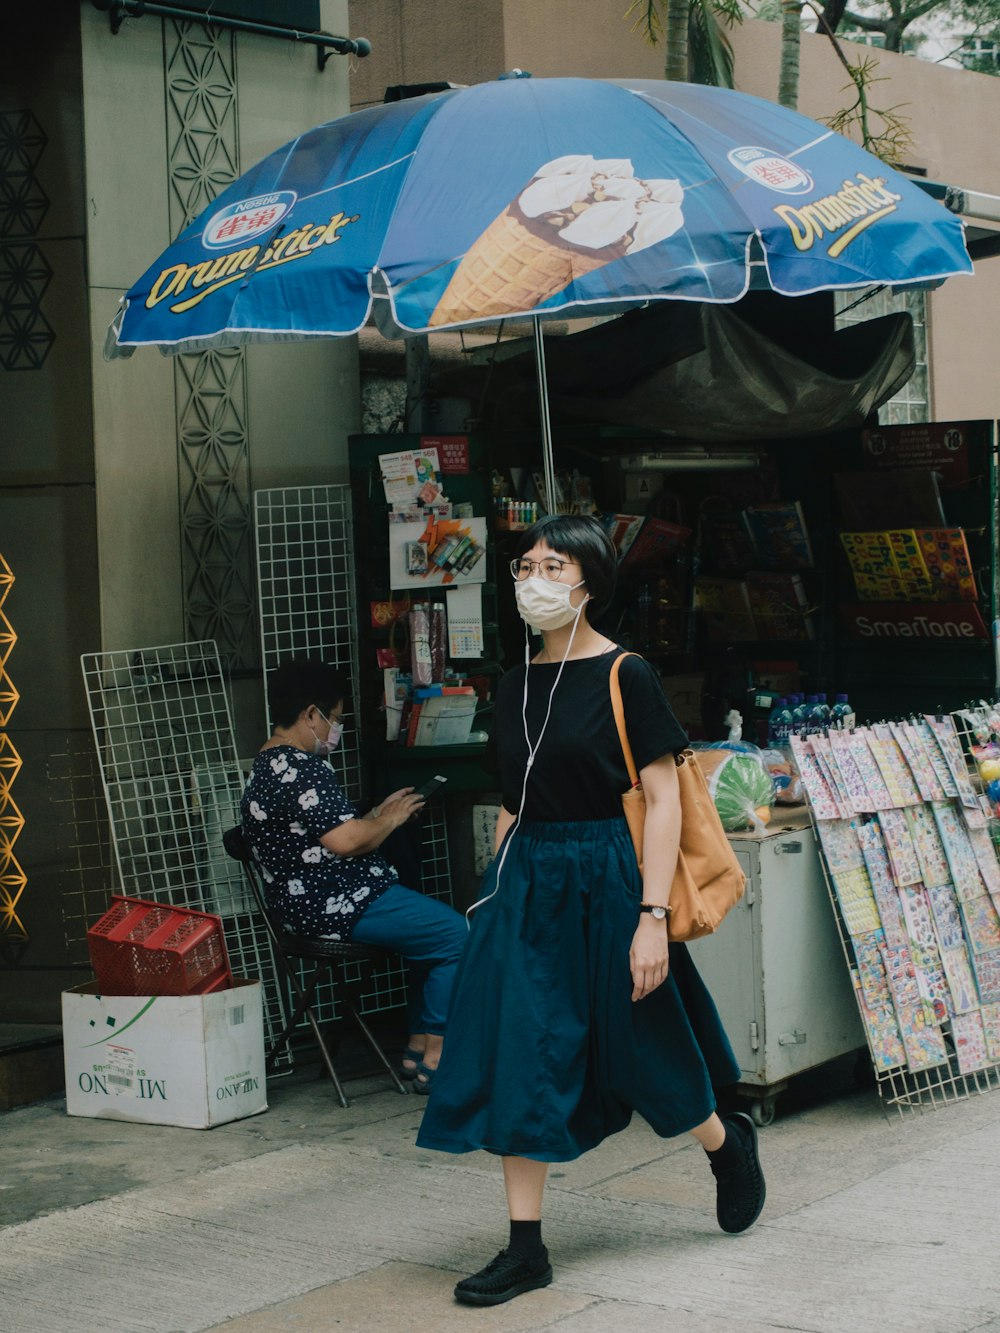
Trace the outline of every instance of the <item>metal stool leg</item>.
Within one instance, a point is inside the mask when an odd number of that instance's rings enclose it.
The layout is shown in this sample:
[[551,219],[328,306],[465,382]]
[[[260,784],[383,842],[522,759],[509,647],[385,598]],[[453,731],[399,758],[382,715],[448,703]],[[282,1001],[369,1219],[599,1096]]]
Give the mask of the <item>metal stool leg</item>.
[[334,1086],[339,1103],[344,1108],[348,1107],[349,1103],[329,1052],[326,1042],[312,1008],[312,1002],[324,970],[322,964],[316,970],[307,989],[303,990],[289,967],[289,978],[298,996],[298,1002],[293,1014],[282,1033],[275,1041],[268,1055],[266,1064],[271,1065],[277,1053],[285,1043],[290,1041],[292,1032],[303,1015],[307,1018],[318,1046],[327,1072]]
[[346,1006],[354,1022],[366,1040],[369,1046],[390,1076],[399,1092],[405,1095],[409,1095],[409,1088],[403,1083],[396,1070],[387,1057],[354,1003],[345,989],[344,996]]

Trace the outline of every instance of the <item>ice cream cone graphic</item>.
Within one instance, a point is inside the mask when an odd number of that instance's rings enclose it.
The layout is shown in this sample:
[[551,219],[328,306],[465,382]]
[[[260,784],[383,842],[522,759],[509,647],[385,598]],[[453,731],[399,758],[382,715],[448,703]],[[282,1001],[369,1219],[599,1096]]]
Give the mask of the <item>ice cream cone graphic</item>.
[[429,323],[433,327],[528,312],[581,277],[609,263],[664,240],[683,226],[683,190],[677,180],[640,180],[634,177],[632,163],[626,159],[596,159],[586,154],[560,157],[540,168],[523,192],[483,231],[463,257],[436,306]]

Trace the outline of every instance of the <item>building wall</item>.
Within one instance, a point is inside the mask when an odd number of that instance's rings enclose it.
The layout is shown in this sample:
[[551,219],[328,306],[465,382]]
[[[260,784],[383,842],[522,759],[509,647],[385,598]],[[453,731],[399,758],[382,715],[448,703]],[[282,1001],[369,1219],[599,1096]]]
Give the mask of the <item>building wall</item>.
[[443,81],[466,84],[494,78],[507,67],[502,63],[508,43],[504,32],[508,6],[504,0],[477,0],[457,5],[436,0],[406,0],[405,6],[398,0],[350,0],[351,36],[366,35],[374,46],[370,56],[356,65],[351,76],[351,104],[354,109],[382,101],[387,85]]
[[[264,719],[256,657],[250,505],[252,489],[347,480],[347,437],[361,421],[355,342],[254,348],[234,358],[176,363],[147,348],[125,361],[104,361],[103,338],[124,290],[140,276],[184,223],[184,191],[203,193],[205,203],[236,174],[299,132],[349,110],[347,62],[334,55],[321,74],[314,48],[242,33],[222,39],[223,55],[215,62],[196,32],[153,17],[127,20],[114,36],[106,16],[84,0],[52,0],[40,35],[37,16],[6,15],[0,53],[0,110],[8,153],[0,215],[0,262],[24,290],[19,303],[0,302],[0,382],[4,443],[0,458],[0,549],[16,579],[3,607],[18,636],[6,666],[21,697],[5,730],[23,760],[12,793],[26,822],[15,847],[27,880],[16,909],[28,943],[0,930],[0,1013],[11,1019],[56,1019],[62,986],[79,980],[84,920],[102,909],[113,880],[94,802],[93,749],[79,660],[82,654],[213,636],[232,667],[240,753],[252,753],[259,741]],[[321,25],[335,34],[348,32],[346,0],[321,0]]]
[[35,16],[5,14],[0,56],[0,120],[5,147],[3,200],[0,209],[0,411],[0,553],[14,576],[2,608],[14,638],[5,662],[10,690],[20,696],[12,707],[0,705],[5,761],[16,755],[21,767],[0,770],[5,837],[0,840],[0,1014],[16,1016],[24,994],[38,988],[39,969],[64,959],[59,903],[59,874],[68,858],[60,805],[51,798],[50,769],[70,737],[88,724],[77,658],[99,635],[95,471],[90,423],[92,412],[83,146],[83,105],[78,4],[55,5],[42,39]]
[[[374,42],[374,54],[351,78],[352,105],[380,100],[386,83],[436,81],[471,83],[495,78],[499,72],[519,66],[537,77],[663,77],[662,48],[652,48],[621,16],[626,6],[607,5],[606,0],[576,0],[571,7],[558,0],[491,0],[472,7],[443,0],[401,4],[399,0],[351,0],[351,23]],[[915,136],[908,164],[924,168],[929,177],[1000,196],[1000,159],[992,147],[1000,110],[1000,80],[888,53],[870,53],[878,58],[880,82],[871,96],[875,105],[900,107]],[[929,322],[933,413],[938,420],[1000,416],[991,349],[1000,339],[1000,259],[981,262],[974,278],[954,278],[931,296]],[[771,100],[777,99],[781,25],[749,19],[732,33],[737,88]],[[803,34],[800,111],[817,119],[829,118],[844,105],[845,74],[826,37]]]
[[[914,145],[907,157],[908,165],[923,168],[929,178],[1000,196],[1000,161],[993,146],[994,130],[1000,116],[1000,79],[940,66],[910,57],[880,52],[878,74],[887,81],[877,84],[870,98],[876,106],[898,106],[913,132]],[[936,420],[1000,417],[1000,397],[997,393],[994,349],[1000,342],[1000,259],[982,260],[972,278],[954,277],[929,297],[929,327],[932,411]],[[826,37],[803,36],[799,110],[818,119],[829,118],[843,105],[845,75]],[[741,90],[771,98],[777,86],[780,38],[777,26],[750,20],[735,37],[737,80]]]

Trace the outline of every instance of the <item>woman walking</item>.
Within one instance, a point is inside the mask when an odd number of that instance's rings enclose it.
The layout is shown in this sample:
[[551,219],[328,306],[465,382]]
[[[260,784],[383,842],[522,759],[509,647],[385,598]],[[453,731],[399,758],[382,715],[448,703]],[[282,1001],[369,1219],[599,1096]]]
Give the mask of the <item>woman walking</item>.
[[552,1282],[552,1271],[541,1235],[541,1208],[548,1163],[570,1161],[626,1127],[635,1110],[664,1138],[690,1131],[706,1150],[716,1181],[718,1222],[729,1233],[748,1229],[763,1208],[765,1191],[753,1122],[743,1113],[719,1119],[713,1088],[736,1082],[740,1071],[711,999],[683,945],[668,944],[669,896],[678,852],[680,813],[675,757],[688,743],[650,666],[637,656],[625,656],[619,669],[628,737],[640,775],[647,805],[641,876],[620,804],[629,783],[609,693],[610,668],[622,650],[593,626],[612,601],[617,554],[599,522],[588,518],[552,515],[526,531],[511,567],[518,610],[525,622],[541,632],[543,647],[529,663],[504,675],[497,693],[496,726],[502,793],[496,855],[488,873],[452,994],[447,1045],[418,1138],[420,1146],[456,1153],[484,1149],[501,1156],[510,1220],[509,1243],[489,1264],[456,1286],[455,1297],[464,1304],[493,1305]]

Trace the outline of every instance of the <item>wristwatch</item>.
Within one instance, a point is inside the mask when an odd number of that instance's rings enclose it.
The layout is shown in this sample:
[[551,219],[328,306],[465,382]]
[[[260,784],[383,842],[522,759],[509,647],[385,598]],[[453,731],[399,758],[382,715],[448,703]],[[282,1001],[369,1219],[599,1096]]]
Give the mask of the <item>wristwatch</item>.
[[654,904],[641,903],[639,911],[651,914],[654,919],[659,920],[666,920],[671,913],[672,907]]

